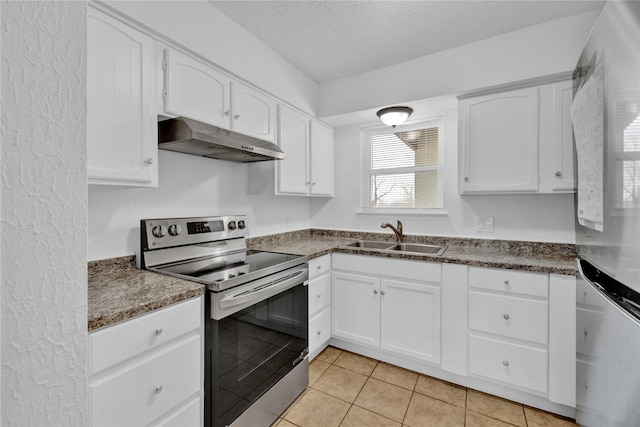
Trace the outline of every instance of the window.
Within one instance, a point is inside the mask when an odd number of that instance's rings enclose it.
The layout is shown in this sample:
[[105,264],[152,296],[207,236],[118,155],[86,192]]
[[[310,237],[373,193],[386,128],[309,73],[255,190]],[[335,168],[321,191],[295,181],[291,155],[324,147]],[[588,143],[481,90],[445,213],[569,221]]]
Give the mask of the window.
[[362,176],[361,193],[361,206],[364,212],[383,209],[404,210],[414,212],[418,210],[439,209],[443,208],[442,134],[442,117],[436,119],[391,128],[386,126],[365,129],[361,131]]

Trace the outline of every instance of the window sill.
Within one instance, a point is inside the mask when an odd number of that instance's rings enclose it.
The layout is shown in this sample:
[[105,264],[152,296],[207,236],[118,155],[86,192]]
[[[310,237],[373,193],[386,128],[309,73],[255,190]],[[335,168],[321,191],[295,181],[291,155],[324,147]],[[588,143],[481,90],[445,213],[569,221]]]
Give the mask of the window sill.
[[410,216],[448,216],[448,212],[444,209],[384,209],[362,209],[356,212],[356,214],[361,215],[387,215]]

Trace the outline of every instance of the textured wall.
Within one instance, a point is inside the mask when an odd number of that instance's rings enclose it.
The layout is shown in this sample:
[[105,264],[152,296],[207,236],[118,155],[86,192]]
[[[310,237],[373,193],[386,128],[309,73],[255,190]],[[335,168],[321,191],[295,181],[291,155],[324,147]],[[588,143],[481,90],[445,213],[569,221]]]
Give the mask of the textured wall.
[[86,129],[86,4],[82,2],[3,2],[1,3],[2,71],[2,135],[1,244],[1,300],[2,426],[86,425],[86,252],[87,242]]

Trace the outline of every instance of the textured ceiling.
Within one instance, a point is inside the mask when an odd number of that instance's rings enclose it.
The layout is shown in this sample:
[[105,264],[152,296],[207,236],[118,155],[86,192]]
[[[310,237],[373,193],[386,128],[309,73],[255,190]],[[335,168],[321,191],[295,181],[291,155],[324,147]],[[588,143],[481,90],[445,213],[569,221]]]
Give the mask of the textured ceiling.
[[210,2],[234,21],[254,35],[312,79],[319,83],[384,67],[450,48],[547,21],[601,8],[604,1],[530,1],[486,0],[464,1],[268,1],[212,1]]

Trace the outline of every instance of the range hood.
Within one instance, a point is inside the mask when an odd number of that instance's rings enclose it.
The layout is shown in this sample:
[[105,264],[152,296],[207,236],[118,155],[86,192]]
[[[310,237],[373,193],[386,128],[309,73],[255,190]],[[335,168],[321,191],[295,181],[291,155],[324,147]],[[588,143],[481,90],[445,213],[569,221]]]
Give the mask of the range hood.
[[280,160],[285,158],[284,152],[275,144],[255,138],[233,132],[194,120],[183,117],[178,117],[158,122],[158,148],[183,153],[218,159],[244,163],[273,160]]

